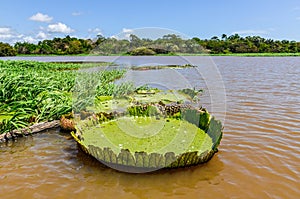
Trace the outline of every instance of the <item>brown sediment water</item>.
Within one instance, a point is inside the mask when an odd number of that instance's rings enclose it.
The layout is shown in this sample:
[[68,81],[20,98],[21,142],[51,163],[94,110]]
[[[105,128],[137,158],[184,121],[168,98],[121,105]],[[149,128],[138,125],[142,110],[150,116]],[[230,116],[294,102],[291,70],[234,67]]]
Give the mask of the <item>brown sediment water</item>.
[[[15,142],[0,145],[0,198],[132,198],[291,198],[300,198],[300,192],[300,85],[300,57],[264,58],[215,57],[213,60],[220,71],[225,85],[227,106],[224,134],[218,153],[206,164],[184,169],[168,170],[145,174],[129,174],[116,171],[105,167],[79,150],[75,142],[68,134],[60,133],[54,130],[20,139]],[[181,69],[181,74],[189,73],[189,69]],[[202,98],[205,103],[206,96]]]

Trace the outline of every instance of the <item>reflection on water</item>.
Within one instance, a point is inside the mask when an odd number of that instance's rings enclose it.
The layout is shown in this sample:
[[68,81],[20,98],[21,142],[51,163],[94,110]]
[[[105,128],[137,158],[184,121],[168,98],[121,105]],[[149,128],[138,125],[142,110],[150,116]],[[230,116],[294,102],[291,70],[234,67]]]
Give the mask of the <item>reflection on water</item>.
[[[77,147],[76,143],[71,139],[69,135],[52,131],[20,139],[16,142],[0,145],[0,185],[1,198],[64,198],[68,197],[79,198],[204,198],[299,198],[300,166],[300,98],[299,94],[300,70],[300,57],[264,58],[214,57],[213,59],[221,73],[226,88],[227,102],[225,133],[217,154],[206,164],[195,167],[184,169],[162,171],[151,174],[125,174],[105,167],[90,157],[85,156]],[[158,62],[162,60],[168,64],[172,64],[169,57],[165,58],[147,57],[145,61]],[[189,71],[185,69],[178,72],[189,78]],[[202,102],[207,103],[209,93],[204,93]],[[206,66],[199,66],[200,71]]]

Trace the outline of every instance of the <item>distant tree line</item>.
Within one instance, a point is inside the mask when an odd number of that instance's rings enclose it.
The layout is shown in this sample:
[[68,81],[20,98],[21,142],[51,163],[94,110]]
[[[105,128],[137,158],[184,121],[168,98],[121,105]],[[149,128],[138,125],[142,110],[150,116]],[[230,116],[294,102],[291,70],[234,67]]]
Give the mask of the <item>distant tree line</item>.
[[0,56],[14,56],[18,54],[28,55],[32,54],[51,55],[49,54],[62,55],[91,54],[107,55],[116,54],[144,55],[167,54],[187,53],[196,54],[200,53],[215,54],[249,53],[296,53],[300,52],[300,42],[285,40],[281,40],[266,39],[259,36],[253,36],[241,37],[240,35],[236,34],[228,36],[224,33],[220,38],[215,36],[210,39],[202,39],[195,37],[191,39],[184,39],[179,36],[174,34],[170,34],[154,40],[145,38],[139,38],[138,36],[131,34],[128,39],[119,39],[110,37],[106,38],[100,35],[98,35],[96,39],[80,39],[73,37],[67,36],[64,38],[54,38],[51,40],[46,40],[40,41],[36,44],[25,42],[17,42],[12,46],[6,43],[0,42]]
[[122,54],[141,55],[145,54],[147,55],[164,54],[187,53],[201,53],[206,50],[197,42],[193,39],[183,39],[177,35],[173,34],[169,34],[155,40],[144,38],[139,38],[138,36],[131,34],[128,39],[105,38],[100,36],[96,42],[96,48],[93,49],[92,53],[99,54]]
[[14,49],[16,50],[18,54],[39,54],[48,55],[52,54],[61,55],[66,55],[81,54],[89,52],[93,47],[93,41],[89,39],[80,39],[68,36],[64,37],[66,38],[55,38],[51,40],[46,40],[40,41],[36,44],[29,43],[25,42],[18,42],[14,45]]
[[205,48],[209,50],[213,54],[217,54],[240,53],[295,53],[300,52],[300,42],[285,40],[279,41],[281,40],[266,39],[259,36],[253,36],[241,37],[240,35],[236,34],[229,36],[224,34],[219,38],[215,36],[208,40],[201,40],[198,38],[193,38],[201,45]]

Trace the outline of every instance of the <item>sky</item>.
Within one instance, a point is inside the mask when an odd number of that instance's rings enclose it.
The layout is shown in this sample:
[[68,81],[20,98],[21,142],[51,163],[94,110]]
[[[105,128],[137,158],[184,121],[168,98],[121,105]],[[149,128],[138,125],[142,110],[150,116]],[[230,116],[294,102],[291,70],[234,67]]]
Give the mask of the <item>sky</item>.
[[57,37],[64,37],[68,35],[80,38],[94,38],[99,34],[108,37],[124,35],[127,36],[133,33],[142,32],[140,36],[152,38],[168,32],[173,33],[187,37],[197,37],[201,39],[208,39],[214,36],[221,37],[222,34],[231,35],[236,33],[242,36],[249,36],[257,35],[262,37],[280,40],[286,39],[300,41],[300,0],[294,0],[277,1],[267,0],[251,0],[246,1],[240,0],[217,0],[213,1],[205,0],[143,0],[128,0],[126,1],[118,0],[19,0],[1,0],[0,25],[0,42],[4,42],[12,44],[25,41],[31,43],[35,43],[41,40]]

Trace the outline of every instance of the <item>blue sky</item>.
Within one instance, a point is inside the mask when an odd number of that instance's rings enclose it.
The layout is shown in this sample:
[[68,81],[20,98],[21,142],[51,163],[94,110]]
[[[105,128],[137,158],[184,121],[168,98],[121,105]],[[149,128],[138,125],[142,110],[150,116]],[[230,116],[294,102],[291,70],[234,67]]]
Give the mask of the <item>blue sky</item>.
[[153,0],[149,1],[135,0],[122,1],[112,0],[34,0],[1,0],[0,25],[0,41],[11,43],[18,41],[36,42],[40,40],[69,35],[84,38],[93,38],[99,33],[107,37],[122,33],[135,33],[131,29],[147,27],[155,27],[175,30],[190,37],[209,38],[213,36],[220,36],[224,33],[228,35],[237,33],[243,36],[250,35],[257,35],[268,38],[277,39],[286,39],[300,41],[300,0],[275,1],[269,0],[251,0],[246,1],[240,0],[213,1],[205,0]]

